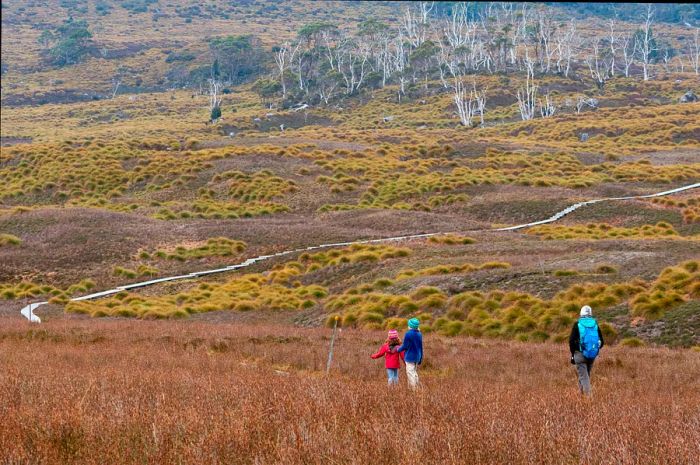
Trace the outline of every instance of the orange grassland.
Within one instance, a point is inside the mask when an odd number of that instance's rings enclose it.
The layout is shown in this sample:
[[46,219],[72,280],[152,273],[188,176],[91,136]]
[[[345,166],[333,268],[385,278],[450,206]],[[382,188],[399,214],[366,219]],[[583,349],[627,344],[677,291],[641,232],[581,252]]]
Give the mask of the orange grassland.
[[413,393],[406,388],[403,370],[399,389],[387,390],[382,362],[368,358],[383,340],[384,332],[346,330],[339,334],[331,376],[324,376],[330,330],[242,324],[193,322],[56,320],[37,326],[7,319],[0,328],[0,456],[3,464],[531,464],[700,464],[700,355],[699,351],[620,347],[605,348],[594,368],[593,399],[580,398],[566,345],[518,343],[425,335],[426,357],[421,372],[423,388]]

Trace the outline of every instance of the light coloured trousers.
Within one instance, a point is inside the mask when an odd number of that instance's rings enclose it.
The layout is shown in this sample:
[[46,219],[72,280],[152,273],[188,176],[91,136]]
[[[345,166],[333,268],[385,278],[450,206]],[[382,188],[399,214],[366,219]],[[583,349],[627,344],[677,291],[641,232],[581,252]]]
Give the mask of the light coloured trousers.
[[590,396],[591,394],[590,372],[594,361],[585,358],[581,352],[577,351],[574,354],[574,361],[578,376],[578,382],[580,390],[583,395]]
[[393,369],[389,368],[387,369],[388,381],[388,385],[390,386],[394,385],[398,385],[399,381],[399,370],[397,369]]
[[416,388],[419,384],[419,379],[417,371],[417,364],[415,363],[406,362],[406,372],[409,386],[412,388]]

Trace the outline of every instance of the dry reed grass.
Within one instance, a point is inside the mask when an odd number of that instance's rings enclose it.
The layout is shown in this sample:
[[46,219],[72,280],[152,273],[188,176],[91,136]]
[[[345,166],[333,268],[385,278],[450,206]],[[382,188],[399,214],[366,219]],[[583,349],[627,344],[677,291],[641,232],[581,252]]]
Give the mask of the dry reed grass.
[[695,351],[618,347],[604,349],[593,370],[594,397],[590,400],[580,398],[565,345],[527,344],[447,339],[431,334],[425,336],[426,356],[421,372],[422,389],[414,393],[406,389],[404,373],[399,388],[387,392],[383,369],[368,356],[384,338],[384,333],[343,330],[339,338],[331,377],[323,377],[329,330],[171,322],[57,321],[35,328],[14,320],[3,324],[0,330],[0,413],[0,445],[4,463],[140,464],[144,463],[215,464],[332,464],[405,463],[446,464],[698,464],[700,355]]

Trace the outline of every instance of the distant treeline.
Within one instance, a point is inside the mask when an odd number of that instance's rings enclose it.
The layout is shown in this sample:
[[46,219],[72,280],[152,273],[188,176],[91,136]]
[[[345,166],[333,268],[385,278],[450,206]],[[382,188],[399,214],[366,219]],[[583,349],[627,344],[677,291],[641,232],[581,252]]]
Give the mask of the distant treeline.
[[[642,16],[642,12],[645,8],[644,4],[636,3],[572,2],[545,2],[551,6],[556,6],[562,8],[566,11],[572,12],[580,16],[587,16],[594,15],[609,19],[614,18],[627,21],[638,21]],[[696,27],[700,22],[700,5],[688,3],[661,3],[655,5],[655,17],[657,21],[669,23],[687,23]]]
[[[396,2],[396,21],[389,23],[377,18],[369,18],[350,24],[316,21],[299,24],[295,38],[272,45],[263,45],[258,37],[249,34],[212,37],[202,36],[209,50],[203,54],[201,44],[167,51],[164,59],[170,66],[161,84],[171,88],[213,86],[227,92],[229,86],[255,81],[254,89],[266,105],[328,104],[335,100],[392,85],[397,87],[397,99],[429,88],[429,81],[439,80],[444,90],[454,90],[456,100],[467,91],[467,75],[524,73],[532,80],[549,74],[573,79],[592,78],[602,92],[607,81],[619,76],[651,79],[660,72],[700,72],[700,6],[691,4],[558,3],[475,2]],[[108,57],[85,20],[70,16],[61,26],[43,30],[39,38],[46,61],[56,66],[72,65],[92,56]],[[203,9],[197,6],[175,9],[186,22],[191,22],[192,17],[220,12],[211,5]],[[672,37],[656,31],[658,22],[676,22],[683,30]],[[127,5],[154,12],[158,3],[154,0],[130,0]],[[596,22],[600,30],[591,34],[591,14],[606,20]],[[100,0],[95,7],[100,14],[110,14],[105,1]],[[62,0],[74,8],[87,8],[80,0]]]

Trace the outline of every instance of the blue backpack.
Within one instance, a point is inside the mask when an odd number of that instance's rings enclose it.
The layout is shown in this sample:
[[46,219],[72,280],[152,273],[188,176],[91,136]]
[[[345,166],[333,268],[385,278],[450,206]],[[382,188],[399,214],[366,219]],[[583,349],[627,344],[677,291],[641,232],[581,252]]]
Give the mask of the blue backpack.
[[584,357],[591,360],[596,358],[599,352],[600,346],[600,342],[598,334],[598,326],[595,318],[585,317],[578,320],[578,325],[580,340],[580,348]]

